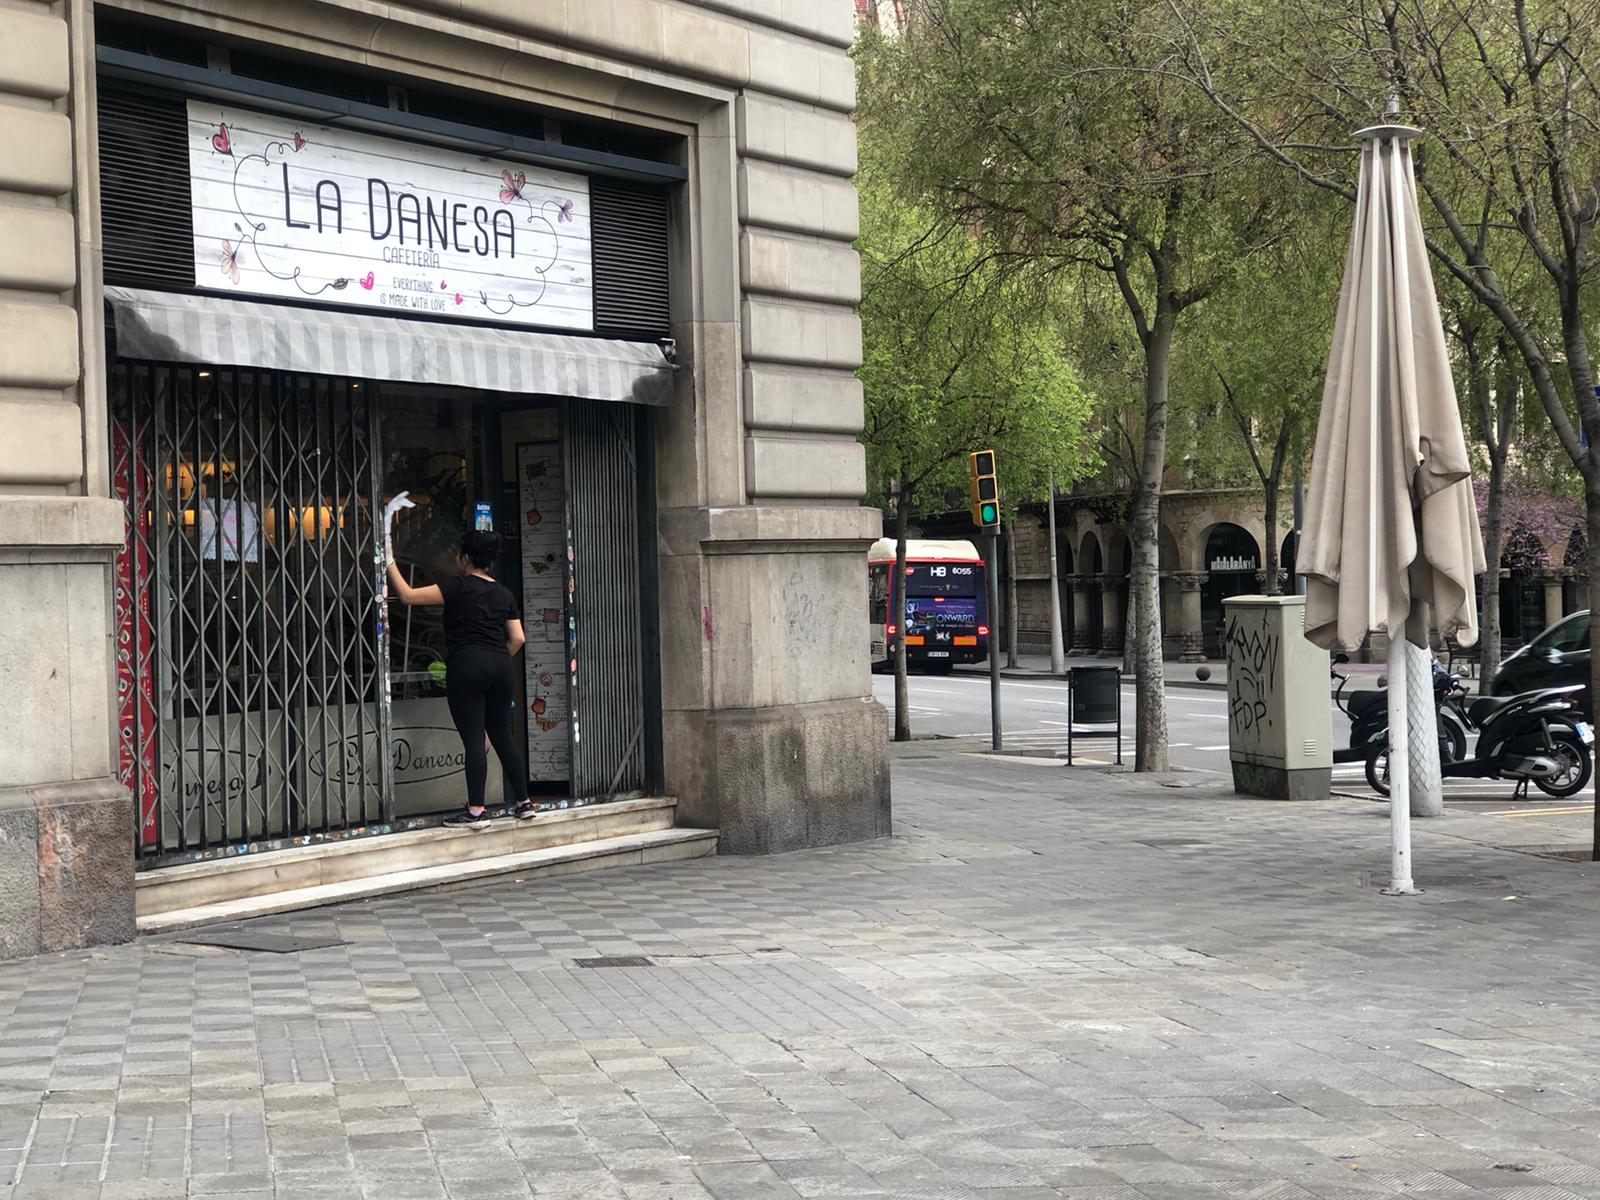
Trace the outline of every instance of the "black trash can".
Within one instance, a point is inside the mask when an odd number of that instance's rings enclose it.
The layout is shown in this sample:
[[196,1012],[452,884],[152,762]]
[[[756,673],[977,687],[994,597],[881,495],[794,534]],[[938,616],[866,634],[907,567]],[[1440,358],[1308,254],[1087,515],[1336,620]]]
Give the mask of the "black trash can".
[[1122,766],[1121,725],[1121,669],[1114,667],[1076,667],[1069,670],[1068,765],[1074,764],[1074,740],[1081,738],[1116,738],[1116,763]]

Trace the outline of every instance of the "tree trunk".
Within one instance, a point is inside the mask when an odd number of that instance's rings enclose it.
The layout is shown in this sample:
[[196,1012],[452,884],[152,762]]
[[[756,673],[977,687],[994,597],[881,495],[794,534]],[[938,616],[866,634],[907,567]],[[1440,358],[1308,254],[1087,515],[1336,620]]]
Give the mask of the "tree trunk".
[[[1589,617],[1589,646],[1600,645],[1600,480],[1592,476],[1586,479],[1586,528],[1587,536],[1586,555],[1588,575]],[[1591,654],[1589,689],[1591,722],[1594,709],[1593,697],[1600,694],[1600,654]],[[1594,819],[1594,838],[1591,856],[1594,861],[1600,861],[1600,805],[1596,805]]]
[[1280,540],[1278,534],[1278,517],[1284,465],[1291,449],[1293,428],[1290,417],[1286,415],[1282,419],[1274,445],[1271,466],[1263,480],[1265,496],[1264,514],[1266,543],[1264,557],[1265,573],[1264,594],[1277,597],[1282,591],[1280,583]]
[[1159,588],[1159,512],[1165,460],[1169,366],[1176,315],[1158,308],[1145,345],[1146,373],[1145,420],[1132,524],[1134,540],[1131,584],[1136,666],[1136,736],[1135,771],[1156,772],[1168,770],[1168,736],[1164,700],[1164,670]]
[[1503,508],[1505,477],[1504,455],[1491,456],[1488,490],[1482,531],[1486,564],[1481,595],[1482,618],[1479,642],[1480,664],[1479,692],[1487,695],[1500,663],[1502,654],[1502,639],[1500,597],[1500,567],[1503,537]]
[[1282,594],[1279,579],[1279,545],[1277,536],[1280,484],[1274,479],[1265,487],[1264,518],[1265,522],[1264,571],[1264,595],[1275,596]]
[[891,608],[896,638],[894,658],[895,687],[894,738],[898,743],[911,740],[906,640],[906,559],[911,496],[910,489],[902,485],[896,496],[896,549]]
[[1056,506],[1052,471],[1048,492],[1049,581],[1050,659],[1052,675],[1060,677],[1065,672],[1065,646],[1063,640],[1062,613],[1058,556]]
[[1005,520],[1005,537],[1008,595],[1006,603],[1006,622],[1007,665],[1011,668],[1018,667],[1018,607],[1017,584],[1017,559],[1015,539],[1015,513]]

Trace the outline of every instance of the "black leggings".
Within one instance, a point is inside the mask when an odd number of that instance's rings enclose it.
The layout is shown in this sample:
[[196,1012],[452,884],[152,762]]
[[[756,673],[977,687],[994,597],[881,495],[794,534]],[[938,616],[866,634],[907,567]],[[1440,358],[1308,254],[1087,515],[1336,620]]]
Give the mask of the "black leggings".
[[451,653],[447,665],[447,702],[454,723],[463,741],[469,807],[484,807],[487,766],[485,734],[492,743],[504,771],[516,793],[505,797],[509,804],[526,799],[527,777],[524,761],[513,734],[512,709],[515,683],[511,658],[502,650],[473,647]]

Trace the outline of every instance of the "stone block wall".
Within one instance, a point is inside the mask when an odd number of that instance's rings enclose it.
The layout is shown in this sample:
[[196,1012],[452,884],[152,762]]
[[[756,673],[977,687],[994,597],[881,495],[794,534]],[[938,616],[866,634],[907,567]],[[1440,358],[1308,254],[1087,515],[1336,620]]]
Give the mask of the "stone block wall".
[[80,303],[80,281],[99,278],[89,161],[81,151],[94,126],[85,73],[92,63],[92,45],[78,36],[90,21],[87,2],[23,0],[0,8],[0,440],[0,661],[6,664],[5,686],[0,688],[0,891],[8,905],[0,957],[51,951],[128,938],[133,932],[132,815],[127,793],[115,782],[110,559],[123,537],[121,508],[108,497],[100,319],[97,309]]

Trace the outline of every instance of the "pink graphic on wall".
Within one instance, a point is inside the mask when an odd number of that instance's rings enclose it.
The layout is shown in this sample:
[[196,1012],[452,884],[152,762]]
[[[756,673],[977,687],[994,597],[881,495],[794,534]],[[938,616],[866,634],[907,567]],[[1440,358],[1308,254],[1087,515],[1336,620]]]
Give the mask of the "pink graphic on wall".
[[127,514],[124,542],[114,562],[114,605],[118,715],[118,779],[129,788],[138,811],[141,843],[151,845],[158,841],[158,807],[155,729],[157,718],[153,692],[154,648],[149,603],[150,560],[148,546],[138,527],[150,497],[151,481],[147,467],[137,459],[128,425],[119,419],[111,426],[112,462],[117,464],[113,484]]

